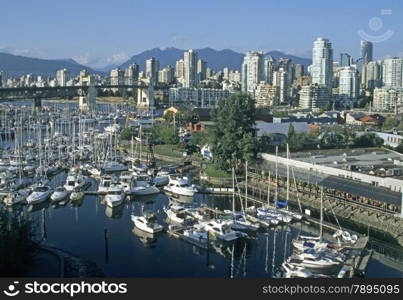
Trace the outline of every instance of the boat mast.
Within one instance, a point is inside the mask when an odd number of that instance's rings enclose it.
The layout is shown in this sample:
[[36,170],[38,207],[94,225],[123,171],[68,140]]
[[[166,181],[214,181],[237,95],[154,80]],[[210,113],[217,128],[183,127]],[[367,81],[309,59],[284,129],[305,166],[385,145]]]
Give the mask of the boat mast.
[[289,193],[290,185],[289,162],[289,145],[287,142],[287,149],[286,147],[287,155],[286,153],[287,161],[287,165],[286,163],[287,169],[287,182],[286,199],[287,207],[288,209]]
[[247,209],[248,205],[248,161],[246,161],[245,164],[245,210]]
[[235,220],[235,180],[234,167],[232,167],[232,190],[233,188],[232,197],[232,208],[234,220]]
[[321,188],[320,205],[320,241],[322,241],[323,233],[323,185]]

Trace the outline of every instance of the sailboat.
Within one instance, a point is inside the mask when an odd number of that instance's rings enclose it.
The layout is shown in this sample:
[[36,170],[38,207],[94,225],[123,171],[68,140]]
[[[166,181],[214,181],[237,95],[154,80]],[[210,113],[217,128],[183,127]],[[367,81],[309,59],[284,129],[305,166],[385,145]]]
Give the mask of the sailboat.
[[[246,214],[243,210],[240,212],[236,212],[235,209],[235,172],[233,167],[232,170],[232,207],[233,223],[231,226],[232,229],[236,230],[255,231],[259,229],[259,225],[255,223],[253,223],[246,218]],[[242,209],[243,208],[242,204],[242,199],[240,199],[241,205]],[[245,198],[247,199],[247,194]]]

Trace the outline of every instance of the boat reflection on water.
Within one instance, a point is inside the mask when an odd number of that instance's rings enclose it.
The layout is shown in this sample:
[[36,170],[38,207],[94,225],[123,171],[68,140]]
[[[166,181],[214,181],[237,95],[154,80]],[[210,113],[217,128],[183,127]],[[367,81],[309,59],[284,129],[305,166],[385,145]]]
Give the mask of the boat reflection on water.
[[187,196],[172,194],[171,193],[169,198],[179,203],[185,204],[188,203],[193,203],[194,199],[193,196]]
[[105,205],[105,216],[107,216],[109,218],[115,219],[119,219],[122,217],[125,204],[123,202],[121,205],[117,206],[111,207],[107,205]]
[[51,206],[53,209],[57,209],[65,207],[70,201],[69,197],[64,200],[56,202],[52,202]]
[[44,201],[46,202],[43,202],[35,204],[29,204],[27,208],[27,211],[30,212],[35,212],[43,209],[47,209],[50,205],[50,202],[48,201]]
[[152,234],[144,231],[134,226],[133,230],[132,231],[135,236],[137,236],[144,246],[148,248],[154,248],[156,247],[157,237],[156,239],[156,234]]
[[84,198],[86,197],[82,197],[80,198],[75,200],[71,200],[70,203],[72,207],[81,207],[84,201]]

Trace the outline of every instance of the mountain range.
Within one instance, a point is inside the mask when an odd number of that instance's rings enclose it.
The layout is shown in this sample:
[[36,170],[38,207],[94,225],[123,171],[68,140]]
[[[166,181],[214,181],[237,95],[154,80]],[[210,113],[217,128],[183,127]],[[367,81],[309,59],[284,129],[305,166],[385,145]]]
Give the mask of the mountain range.
[[[62,59],[54,60],[34,58],[4,53],[0,53],[0,71],[5,71],[10,76],[20,76],[31,73],[36,75],[55,76],[57,70],[65,68],[69,70],[71,75],[76,76],[81,70],[86,69],[91,73],[108,73],[113,68],[118,65],[112,65],[96,70],[78,63],[72,59]],[[197,49],[198,57],[206,61],[208,67],[216,71],[221,70],[226,67],[232,70],[240,70],[244,55],[229,49],[217,50],[210,48]],[[175,67],[175,62],[183,57],[185,50],[172,47],[163,49],[157,48],[144,51],[131,57],[131,58],[119,66],[121,69],[125,69],[129,64],[136,63],[140,65],[141,70],[145,70],[145,61],[151,57],[155,57],[160,63],[160,69],[168,65]],[[265,54],[266,56],[270,55],[277,60],[282,57],[290,58],[296,64],[300,64],[307,66],[311,64],[311,59],[299,57],[283,53],[279,51],[270,51]]]
[[0,71],[5,71],[7,75],[12,77],[21,76],[25,74],[31,74],[49,76],[55,77],[56,71],[64,68],[68,69],[73,76],[78,74],[81,70],[86,69],[91,73],[100,73],[88,67],[79,64],[72,59],[60,59],[54,60],[33,58],[5,53],[0,53]]
[[[229,49],[217,50],[210,48],[205,48],[201,49],[197,49],[198,57],[206,61],[207,62],[207,66],[216,71],[221,70],[225,67],[234,70],[241,70],[241,67],[244,55],[243,53],[239,53]],[[183,57],[184,50],[172,47],[163,49],[157,48],[145,51],[133,56],[119,67],[124,69],[124,68],[133,63],[137,63],[143,71],[145,68],[145,60],[154,57],[160,62],[160,69],[168,65],[175,67],[175,62]],[[293,59],[292,62],[296,64],[301,64],[307,67],[307,66],[311,64],[311,59],[299,57],[283,53],[279,51],[271,51],[264,54],[267,56],[271,56],[277,60],[282,57]]]

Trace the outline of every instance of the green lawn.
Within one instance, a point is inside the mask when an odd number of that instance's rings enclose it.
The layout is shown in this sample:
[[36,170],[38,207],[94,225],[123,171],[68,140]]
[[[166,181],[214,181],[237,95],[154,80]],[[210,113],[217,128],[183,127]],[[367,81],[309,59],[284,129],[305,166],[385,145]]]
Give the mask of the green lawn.
[[175,157],[179,158],[183,157],[182,153],[185,151],[177,148],[179,147],[176,145],[166,144],[162,144],[164,145],[155,145],[154,150],[155,154],[157,154],[165,156]]
[[215,167],[214,165],[208,165],[204,170],[207,176],[211,177],[222,178],[230,178],[232,177],[231,173],[228,173]]

